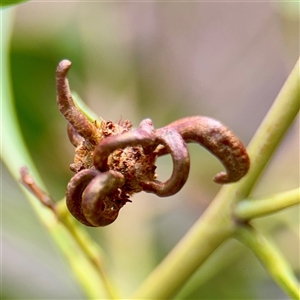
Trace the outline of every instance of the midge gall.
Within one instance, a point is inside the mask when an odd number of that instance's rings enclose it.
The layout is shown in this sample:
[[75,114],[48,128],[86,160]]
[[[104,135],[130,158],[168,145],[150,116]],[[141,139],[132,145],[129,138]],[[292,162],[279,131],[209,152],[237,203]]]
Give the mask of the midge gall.
[[[127,120],[116,123],[104,120],[91,122],[75,104],[71,95],[67,78],[67,73],[72,63],[66,59],[59,63],[56,71],[57,101],[59,109],[68,122],[68,135],[71,142],[76,148],[74,162],[69,167],[75,174],[68,184],[66,194],[67,207],[76,219],[85,225],[95,227],[108,225],[115,221],[121,208],[128,202],[131,195],[143,191],[156,194],[161,197],[165,197],[173,195],[181,189],[187,180],[190,166],[190,159],[186,143],[197,143],[203,146],[221,161],[225,168],[226,172],[220,172],[213,178],[216,183],[224,184],[238,181],[247,173],[250,163],[248,155],[242,142],[227,128],[222,124],[214,119],[202,116],[194,116],[180,119],[162,128],[155,129],[151,120],[147,118],[141,122],[138,128],[132,130],[132,123]],[[173,165],[173,170],[170,178],[165,182],[157,181],[155,161],[158,156],[171,154]]]

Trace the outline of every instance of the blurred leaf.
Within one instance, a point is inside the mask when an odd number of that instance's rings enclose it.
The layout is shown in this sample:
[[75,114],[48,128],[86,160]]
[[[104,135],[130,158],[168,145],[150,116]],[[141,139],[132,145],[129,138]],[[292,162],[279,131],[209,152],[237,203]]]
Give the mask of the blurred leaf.
[[0,7],[4,7],[18,4],[23,2],[27,2],[29,0],[13,0],[11,1],[1,1],[0,3]]

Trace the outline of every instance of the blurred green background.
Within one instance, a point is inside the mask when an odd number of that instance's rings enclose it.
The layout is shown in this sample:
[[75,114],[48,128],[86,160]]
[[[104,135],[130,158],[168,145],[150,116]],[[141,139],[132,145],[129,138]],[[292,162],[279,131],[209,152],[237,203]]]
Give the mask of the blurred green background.
[[[247,144],[268,110],[299,55],[299,3],[233,2],[203,3],[116,2],[44,2],[35,1],[4,9],[2,15],[11,13],[13,25],[10,54],[12,89],[21,129],[33,159],[53,198],[59,201],[64,195],[66,186],[72,175],[68,165],[73,161],[74,149],[66,136],[66,122],[56,107],[55,70],[59,61],[67,57],[73,64],[69,74],[70,87],[104,120],[130,119],[136,127],[143,118],[152,118],[155,127],[161,127],[178,118],[194,115],[205,115],[218,119],[229,127]],[[223,168],[216,159],[197,145],[190,145],[191,169],[189,180],[180,193],[168,199],[144,193],[134,195],[132,203],[125,206],[116,222],[107,227],[88,230],[106,251],[109,262],[108,270],[124,295],[130,294],[173,247],[202,213],[220,188],[210,179]],[[2,229],[1,233],[2,247],[2,299],[80,299],[85,297],[67,263],[41,224],[16,183],[3,165],[1,175]],[[287,299],[250,251],[235,241],[229,241],[212,256],[182,295],[188,299]],[[259,196],[286,191],[299,186],[299,125],[297,120],[276,153],[253,194]],[[252,222],[261,230],[270,234],[285,255],[297,274],[299,274],[299,208],[293,207],[275,215]],[[157,160],[159,178],[165,180],[170,175],[172,166],[170,156]]]

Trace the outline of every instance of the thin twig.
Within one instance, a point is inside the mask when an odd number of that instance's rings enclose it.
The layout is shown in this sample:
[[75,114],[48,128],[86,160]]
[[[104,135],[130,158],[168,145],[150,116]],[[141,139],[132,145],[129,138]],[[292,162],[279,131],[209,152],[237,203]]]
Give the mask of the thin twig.
[[22,184],[40,201],[43,205],[47,207],[53,211],[55,215],[57,215],[56,206],[54,202],[49,195],[46,194],[35,182],[33,178],[29,173],[29,171],[27,167],[22,167],[20,170],[21,179],[20,179]]
[[280,211],[283,209],[299,204],[300,204],[300,187],[295,189],[282,193],[277,194],[262,198],[251,198],[243,200],[236,205],[235,212],[235,216],[238,220],[245,221],[251,220],[251,219],[264,216],[273,213]]
[[279,250],[275,244],[268,238],[254,229],[249,225],[248,225],[239,229],[236,236],[238,240],[250,248],[267,270],[277,284],[281,287],[283,291],[293,299],[299,299],[300,296],[299,291],[299,285],[295,276],[292,269],[284,256]]

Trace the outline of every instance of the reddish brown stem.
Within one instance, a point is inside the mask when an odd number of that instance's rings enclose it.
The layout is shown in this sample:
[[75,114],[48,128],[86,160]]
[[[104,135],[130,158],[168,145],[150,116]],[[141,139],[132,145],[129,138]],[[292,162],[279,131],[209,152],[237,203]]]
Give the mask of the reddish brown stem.
[[88,141],[93,145],[96,145],[99,139],[98,135],[98,131],[94,124],[90,122],[87,118],[77,107],[74,102],[69,88],[69,84],[66,76],[68,71],[71,66],[71,62],[67,60],[62,60],[59,64],[56,71],[57,98],[57,100],[59,109],[69,123],[74,127],[78,134]]
[[170,179],[163,183],[157,180],[149,182],[145,182],[141,183],[144,191],[154,193],[161,197],[165,197],[173,195],[177,193],[183,186],[186,182],[189,174],[190,162],[188,150],[186,145],[183,139],[177,131],[163,128],[156,133],[156,139],[157,143],[164,145],[168,153],[172,156],[173,166],[173,170]]
[[85,225],[94,227],[101,226],[105,226],[112,223],[117,218],[119,210],[126,202],[119,201],[117,197],[119,193],[118,190],[124,183],[124,178],[122,174],[118,172],[110,170],[110,171],[103,173],[95,170],[85,169],[74,175],[68,184],[67,188],[66,199],[67,206],[69,210],[75,218]]
[[72,145],[76,147],[82,143],[84,139],[80,136],[73,126],[69,123],[67,129],[67,131],[69,139],[72,144]]
[[92,180],[89,184],[84,191],[82,195],[82,208],[84,215],[89,223],[95,226],[105,226],[110,224],[115,221],[118,215],[120,209],[126,202],[121,201],[117,197],[121,198],[121,192],[117,189],[120,189],[124,184],[124,178],[122,174],[115,171],[111,170],[104,173],[101,173]]
[[194,116],[177,120],[164,128],[171,128],[179,132],[180,134],[186,142],[194,142],[198,143],[204,147],[219,159],[225,167],[226,172],[220,172],[214,177],[214,181],[221,184],[235,182],[242,178],[248,171],[250,165],[250,161],[244,145],[242,143],[229,129],[219,122],[211,118],[200,116]]
[[76,219],[82,223],[87,226],[94,226],[89,222],[88,222],[83,213],[81,204],[82,202],[82,194],[85,189],[92,179],[94,179],[99,173],[97,170],[86,169],[79,172],[75,175],[71,179],[68,184],[66,194],[66,203],[68,208],[71,213]]

